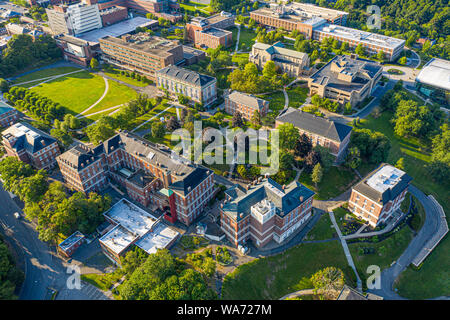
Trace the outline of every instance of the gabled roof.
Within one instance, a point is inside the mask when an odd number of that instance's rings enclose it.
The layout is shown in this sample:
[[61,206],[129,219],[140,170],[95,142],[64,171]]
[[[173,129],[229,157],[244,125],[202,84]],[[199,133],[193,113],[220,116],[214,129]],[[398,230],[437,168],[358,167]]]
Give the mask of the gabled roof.
[[313,114],[289,107],[289,108],[282,110],[276,120],[285,123],[290,123],[301,130],[316,134],[317,135],[322,136],[334,141],[341,142],[351,133],[352,127],[321,117],[317,116]]
[[177,79],[180,81],[189,83],[196,86],[203,86],[212,82],[216,80],[215,78],[210,76],[201,74],[191,70],[185,69],[172,65],[164,68],[156,72],[159,74],[168,76]]
[[263,105],[269,104],[269,102],[263,99],[255,97],[255,96],[236,91],[233,91],[232,93],[228,95],[228,97],[231,101],[251,107],[254,109],[260,110],[265,106]]
[[294,50],[284,48],[283,44],[279,42],[277,42],[272,45],[271,45],[258,42],[253,45],[253,47],[257,49],[264,50],[268,53],[272,55],[274,54],[278,54],[291,57],[302,59],[304,59],[308,57],[309,56],[305,53]]
[[12,147],[17,151],[25,150],[27,152],[33,154],[47,147],[57,141],[57,140],[49,135],[25,122],[20,122],[22,123],[17,123],[11,126],[2,133],[3,137],[9,140],[11,137],[15,137],[16,141],[12,143]]

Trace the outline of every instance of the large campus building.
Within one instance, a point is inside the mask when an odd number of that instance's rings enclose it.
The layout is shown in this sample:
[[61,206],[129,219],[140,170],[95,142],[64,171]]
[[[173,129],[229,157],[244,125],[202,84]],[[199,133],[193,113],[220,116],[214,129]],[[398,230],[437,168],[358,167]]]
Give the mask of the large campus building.
[[232,46],[232,32],[224,30],[225,29],[234,26],[234,18],[231,14],[224,12],[206,18],[204,17],[194,17],[190,22],[186,24],[186,30],[189,39],[193,41],[196,47],[209,48],[216,48],[220,46],[227,47]]
[[350,126],[321,117],[317,116],[313,114],[289,107],[281,111],[276,119],[275,124],[276,127],[286,123],[290,123],[299,130],[300,134],[306,134],[310,139],[313,146],[318,145],[327,148],[332,155],[336,157],[336,161],[339,162],[344,158],[350,139],[352,128]]
[[30,164],[37,169],[47,169],[53,167],[56,163],[55,158],[61,153],[56,139],[38,129],[33,127],[27,123],[21,122],[13,125],[2,132],[2,139],[7,155],[10,156],[15,157],[22,161]]
[[295,181],[285,187],[278,184],[270,178],[264,179],[260,178],[245,189],[237,185],[225,191],[226,198],[220,207],[221,221],[221,228],[226,235],[230,242],[237,246],[245,243],[250,239],[258,247],[263,247],[273,240],[277,243],[282,243],[305,223],[311,215],[312,203],[314,192],[299,183]]
[[416,87],[418,91],[432,100],[439,103],[442,106],[448,109],[450,104],[450,61],[442,59],[434,58],[425,64],[416,78]]
[[217,82],[215,78],[210,76],[201,74],[194,71],[172,65],[157,71],[157,87],[168,91],[172,97],[177,97],[178,94],[182,94],[189,98],[194,102],[200,103],[207,106],[216,101],[217,97]]
[[321,41],[325,38],[330,38],[337,39],[340,43],[344,42],[348,43],[350,48],[354,48],[360,44],[365,48],[367,53],[374,54],[383,51],[386,58],[391,61],[395,60],[401,53],[404,47],[405,40],[390,37],[378,34],[345,27],[348,13],[331,9],[314,6],[315,5],[293,2],[286,5],[273,5],[269,8],[263,8],[250,12],[250,17],[260,24],[272,27],[277,29],[281,28],[290,31],[297,30],[307,38]]
[[162,221],[151,214],[130,202],[125,199],[122,199],[103,214],[106,220],[110,225],[107,229],[108,231],[99,240],[100,245],[104,254],[115,263],[121,265],[121,259],[129,250],[135,246],[140,248],[150,255],[160,249],[169,248],[173,245],[180,235],[178,231],[168,226]]
[[250,121],[256,110],[259,112],[261,117],[266,116],[269,110],[269,102],[260,98],[258,98],[250,94],[234,91],[229,94],[225,96],[225,111],[229,114],[234,115],[237,111],[241,114],[243,118]]
[[282,29],[290,31],[297,30],[308,38],[312,38],[313,29],[316,25],[316,23],[323,20],[335,24],[340,24],[345,25],[347,19],[348,13],[341,11],[321,7],[310,4],[294,2],[287,4],[271,4],[269,8],[263,8],[250,12],[250,17],[257,22],[256,23],[272,27],[276,29]]
[[286,49],[280,41],[272,45],[261,43],[255,43],[252,47],[252,51],[249,57],[249,61],[257,65],[258,69],[262,69],[268,61],[273,61],[280,69],[282,73],[286,73],[291,77],[299,77],[305,69],[309,67],[309,62],[310,62],[308,54],[294,50]]
[[123,68],[142,73],[152,80],[156,82],[156,72],[168,66],[180,63],[183,59],[183,46],[176,40],[170,40],[163,38],[149,35],[148,33],[142,32],[133,35],[129,34],[125,35],[120,38],[109,36],[100,39],[100,48],[102,51],[102,57],[104,61],[119,66]]
[[72,188],[85,193],[102,190],[112,181],[122,186],[127,192],[129,197],[148,207],[158,208],[163,211],[166,219],[172,222],[179,221],[188,225],[200,216],[208,202],[212,198],[214,186],[213,177],[213,171],[174,156],[169,148],[157,145],[129,132],[123,131],[94,148],[90,148],[84,145],[78,145],[57,157],[59,167],[66,183]]
[[388,164],[381,164],[377,169],[370,173],[361,181],[353,187],[349,202],[348,209],[358,217],[368,222],[373,227],[375,227],[391,218],[395,212],[399,209],[401,204],[405,197],[407,190],[412,178],[403,171]]
[[54,35],[62,34],[77,35],[96,29],[102,28],[102,21],[99,9],[97,4],[91,5],[84,3],[77,3],[70,5],[56,5],[51,9],[46,9],[49,25]]
[[308,84],[311,95],[318,95],[323,98],[327,98],[338,103],[343,104],[349,103],[354,106],[361,102],[366,98],[370,96],[372,91],[375,87],[379,80],[381,80],[383,68],[380,64],[375,62],[345,55],[335,57],[308,78]]
[[98,47],[98,44],[88,42],[88,41],[72,36],[62,34],[54,37],[56,44],[60,47],[63,52],[63,56],[65,60],[70,61],[85,67],[89,66],[90,61],[96,54],[95,48]]

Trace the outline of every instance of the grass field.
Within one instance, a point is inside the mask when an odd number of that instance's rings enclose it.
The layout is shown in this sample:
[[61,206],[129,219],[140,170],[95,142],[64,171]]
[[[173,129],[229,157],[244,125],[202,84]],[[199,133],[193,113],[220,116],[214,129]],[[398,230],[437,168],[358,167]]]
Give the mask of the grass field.
[[196,9],[197,10],[207,13],[211,13],[215,11],[209,6],[205,4],[198,3],[192,2],[187,3],[189,4],[180,3],[180,7],[187,11],[191,13],[195,13]]
[[274,112],[278,115],[279,111],[283,109],[285,104],[285,99],[284,95],[282,91],[278,91],[276,92],[264,95],[258,95],[256,96],[265,100],[269,101],[269,109]]
[[[413,179],[412,183],[419,188],[426,194],[433,194],[447,214],[447,222],[449,222],[450,202],[450,181],[433,181],[430,176],[425,166],[431,160],[431,156],[428,150],[421,148],[421,142],[416,139],[405,139],[394,134],[392,126],[389,121],[392,117],[392,112],[383,112],[381,116],[377,118],[370,116],[362,122],[359,126],[382,132],[388,137],[392,145],[387,162],[395,164],[400,157],[404,157],[405,170]],[[430,298],[445,295],[450,295],[450,284],[449,280],[450,260],[448,253],[450,250],[450,237],[447,235],[424,262],[420,270],[416,271],[412,269],[408,269],[401,275],[400,280],[397,286],[400,294],[406,297],[423,298]]]
[[239,47],[238,49],[242,51],[251,51],[251,48],[255,42],[257,34],[253,30],[245,28],[246,27],[241,26],[240,36],[239,41]]
[[16,79],[13,83],[20,83],[35,80],[52,76],[54,76],[71,72],[79,70],[81,70],[80,68],[72,67],[60,67],[56,68],[53,68],[45,69],[30,73],[21,77]]
[[303,171],[300,176],[299,181],[300,182],[315,192],[316,192],[315,199],[321,200],[325,200],[336,197],[344,192],[349,189],[352,185],[358,181],[357,175],[352,171],[344,167],[340,167],[332,166],[329,171],[324,173],[323,177],[317,189],[311,179],[311,175]]
[[307,234],[308,240],[323,240],[330,239],[338,236],[332,224],[328,213],[323,213],[318,222],[315,224],[313,229]]
[[[359,274],[364,285],[366,283],[367,273],[367,267],[371,265],[377,265],[382,270],[389,267],[396,258],[397,260],[407,247],[413,237],[413,232],[408,226],[404,226],[403,228],[386,239],[377,243],[349,243],[348,246]],[[373,248],[375,252],[371,254],[365,254],[361,251],[365,248]]]
[[240,266],[224,278],[222,293],[222,299],[279,299],[284,295],[297,290],[300,280],[305,277],[309,278],[313,274],[319,270],[329,266],[337,267],[343,270],[345,274],[346,281],[350,286],[355,286],[355,275],[347,263],[342,247],[338,241],[332,241],[325,243],[303,244],[294,247],[278,255],[257,259],[249,263]]
[[298,86],[293,88],[289,88],[286,90],[289,98],[289,107],[295,107],[297,108],[305,102],[308,94],[309,90],[308,88],[303,88]]
[[111,70],[104,70],[103,72],[108,76],[113,78],[138,87],[144,87],[149,85],[143,82],[124,75],[121,75],[117,69],[113,69]]

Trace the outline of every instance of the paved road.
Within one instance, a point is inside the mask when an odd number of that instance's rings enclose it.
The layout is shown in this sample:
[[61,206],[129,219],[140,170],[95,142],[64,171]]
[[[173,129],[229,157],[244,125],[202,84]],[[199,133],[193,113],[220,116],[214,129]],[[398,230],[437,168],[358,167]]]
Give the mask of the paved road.
[[64,261],[54,255],[51,248],[45,243],[38,239],[38,233],[31,223],[22,218],[18,221],[13,215],[14,212],[19,212],[24,215],[16,203],[4,189],[0,181],[0,201],[1,205],[0,216],[0,231],[13,246],[18,255],[23,262],[22,268],[25,272],[25,279],[18,298],[25,300],[42,300],[50,298],[46,288],[53,288],[59,291],[57,299],[81,299],[91,300],[96,298],[103,299],[102,295],[95,293],[94,289],[89,289],[83,286],[81,290],[69,290],[66,285],[67,280],[70,275],[66,273],[67,265]]
[[409,188],[409,192],[415,196],[422,204],[425,210],[426,217],[424,225],[418,233],[413,239],[407,248],[396,262],[389,268],[382,271],[381,276],[381,289],[367,290],[370,292],[381,296],[386,299],[404,299],[397,294],[393,289],[394,283],[402,271],[406,269],[431,237],[436,233],[439,228],[440,219],[439,218],[439,213],[431,201],[424,193],[414,186],[412,184]]

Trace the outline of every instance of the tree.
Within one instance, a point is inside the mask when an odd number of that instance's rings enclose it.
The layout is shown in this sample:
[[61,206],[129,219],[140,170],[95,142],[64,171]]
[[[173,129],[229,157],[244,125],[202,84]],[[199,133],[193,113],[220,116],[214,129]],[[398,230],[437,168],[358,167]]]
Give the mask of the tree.
[[244,165],[238,165],[237,167],[237,171],[240,176],[245,179],[247,178],[247,171]]
[[381,61],[384,61],[385,57],[385,54],[383,50],[380,50],[377,54],[377,59]]
[[435,135],[432,140],[432,154],[431,163],[427,166],[430,172],[433,179],[437,181],[448,181],[450,174],[450,130],[447,123],[440,127],[440,133]]
[[361,156],[368,160],[371,163],[377,164],[386,161],[391,145],[389,139],[383,134],[379,132],[373,131],[367,129],[353,128],[351,138],[351,147],[355,146],[359,149]]
[[257,110],[255,110],[252,116],[251,121],[254,126],[254,127],[258,127],[261,126],[261,116],[259,111]]
[[305,157],[312,149],[313,148],[311,140],[304,132],[303,134],[301,134],[295,145],[294,149],[294,153],[296,156]]
[[311,276],[311,281],[314,287],[314,292],[319,293],[324,295],[325,299],[335,300],[337,298],[345,283],[345,279],[342,270],[334,267],[328,267],[317,272]]
[[402,65],[406,65],[407,61],[407,60],[406,56],[402,56],[404,57],[400,57],[398,60],[398,63]]
[[269,79],[271,79],[277,75],[277,67],[273,61],[271,60],[269,60],[264,66],[262,73],[264,74],[262,75],[266,77]]
[[97,59],[96,58],[92,58],[90,62],[90,68],[93,69],[97,69],[99,65],[99,63]]
[[358,148],[355,146],[349,148],[346,160],[346,163],[350,168],[355,169],[359,167],[362,161],[360,156],[360,152]]
[[5,79],[1,78],[0,79],[0,90],[3,94],[4,93],[9,91],[9,85],[7,81]]
[[366,50],[364,46],[360,43],[355,49],[355,53],[359,55],[360,56],[365,56],[366,52]]
[[180,128],[181,127],[178,121],[175,116],[171,116],[167,122],[166,127],[167,130],[172,132]]
[[305,158],[305,162],[304,163],[305,167],[305,171],[311,173],[316,164],[318,164],[320,161],[320,154],[316,151],[314,149],[312,150],[311,150]]
[[151,133],[153,138],[155,138],[160,139],[164,137],[165,131],[165,127],[163,123],[158,121],[156,121],[152,123],[151,128]]
[[257,2],[256,0],[253,4],[252,8],[254,9],[252,10],[257,10],[259,6],[258,0]]
[[240,112],[235,112],[232,118],[232,127],[235,128],[239,127],[242,128],[244,127],[244,122],[242,118],[242,116]]
[[286,123],[282,125],[281,124],[278,128],[279,132],[279,139],[280,147],[283,149],[289,150],[293,150],[296,144],[300,137],[300,135],[298,129],[293,126],[294,125],[290,123]]
[[323,171],[322,167],[320,163],[317,163],[314,167],[312,172],[311,174],[311,178],[312,182],[315,184],[316,188],[319,182],[320,183],[321,180],[323,175]]
[[319,95],[315,94],[311,97],[311,103],[315,106],[319,107],[322,103],[322,99]]
[[333,164],[335,160],[335,158],[329,151],[329,149],[317,144],[314,148],[314,150],[318,152],[320,156],[320,161],[324,171],[328,171]]
[[403,170],[405,169],[404,164],[404,159],[402,156],[401,159],[400,157],[396,163],[395,167],[397,167],[399,169]]
[[417,102],[413,100],[402,100],[398,103],[393,121],[394,123],[394,130],[397,135],[405,137],[415,136],[416,137],[426,137],[426,136],[434,125],[434,121],[433,116],[429,107],[425,106],[419,106]]

